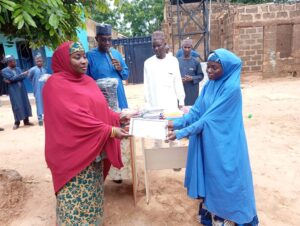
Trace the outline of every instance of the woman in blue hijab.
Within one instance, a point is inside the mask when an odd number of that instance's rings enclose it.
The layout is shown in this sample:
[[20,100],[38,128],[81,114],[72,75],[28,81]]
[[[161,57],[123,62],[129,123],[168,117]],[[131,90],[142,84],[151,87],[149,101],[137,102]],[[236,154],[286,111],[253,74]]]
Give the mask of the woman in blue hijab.
[[258,225],[258,221],[255,202],[252,175],[248,154],[247,142],[245,135],[242,114],[242,98],[240,84],[240,76],[242,65],[242,61],[235,55],[229,51],[224,49],[217,49],[209,56],[207,66],[207,71],[209,78],[196,102],[188,114],[179,119],[169,123],[169,127],[172,131],[169,134],[169,140],[180,139],[185,137],[189,137],[188,157],[186,166],[185,185],[188,194],[191,198],[204,199],[200,204],[199,216],[201,223],[206,226],[217,225],[225,225],[254,226]]

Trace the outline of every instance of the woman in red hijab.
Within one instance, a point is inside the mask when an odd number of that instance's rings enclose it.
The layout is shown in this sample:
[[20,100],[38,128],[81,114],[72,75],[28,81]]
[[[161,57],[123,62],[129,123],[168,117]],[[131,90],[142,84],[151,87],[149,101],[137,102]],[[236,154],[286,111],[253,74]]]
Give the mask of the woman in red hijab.
[[102,225],[103,217],[103,181],[111,165],[118,168],[123,166],[120,153],[120,144],[119,139],[129,136],[127,132],[119,127],[120,123],[126,122],[128,118],[120,118],[119,114],[115,113],[110,110],[104,97],[96,84],[90,77],[85,75],[88,63],[86,57],[85,52],[81,44],[77,42],[65,42],[55,50],[52,60],[52,68],[54,73],[47,81],[43,91],[45,118],[45,129],[46,137],[45,150],[46,162],[52,173],[53,181],[57,202],[56,210],[57,220],[57,225]]

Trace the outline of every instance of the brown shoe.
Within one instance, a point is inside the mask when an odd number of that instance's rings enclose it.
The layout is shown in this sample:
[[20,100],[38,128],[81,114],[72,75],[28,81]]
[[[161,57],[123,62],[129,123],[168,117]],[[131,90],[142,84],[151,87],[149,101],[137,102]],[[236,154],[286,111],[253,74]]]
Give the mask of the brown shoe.
[[30,122],[27,122],[23,124],[26,126],[33,126],[34,124]]
[[2,128],[0,128],[0,131],[4,131],[4,129]]

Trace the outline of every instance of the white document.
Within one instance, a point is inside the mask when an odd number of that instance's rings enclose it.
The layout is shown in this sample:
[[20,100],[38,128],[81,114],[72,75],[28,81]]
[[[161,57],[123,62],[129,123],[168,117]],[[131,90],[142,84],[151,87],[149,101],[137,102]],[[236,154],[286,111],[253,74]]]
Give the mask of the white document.
[[129,134],[133,135],[133,136],[146,138],[159,139],[165,140],[167,138],[167,134],[168,130],[167,128],[168,120],[149,119],[137,118],[131,118],[130,125]]

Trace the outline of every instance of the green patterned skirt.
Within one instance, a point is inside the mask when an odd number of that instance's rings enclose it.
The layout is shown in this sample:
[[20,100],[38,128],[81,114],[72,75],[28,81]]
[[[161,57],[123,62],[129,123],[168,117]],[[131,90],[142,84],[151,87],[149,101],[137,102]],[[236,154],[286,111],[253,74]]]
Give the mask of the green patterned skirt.
[[103,177],[103,161],[98,162],[94,162],[79,174],[73,178],[58,192],[56,197],[57,201],[56,212],[57,225],[60,226],[98,226],[102,225],[103,219],[104,198]]

